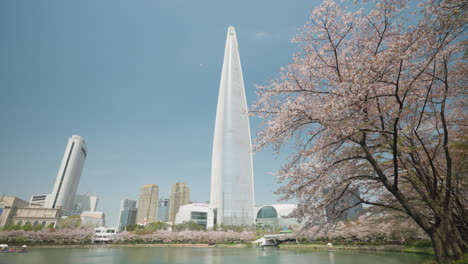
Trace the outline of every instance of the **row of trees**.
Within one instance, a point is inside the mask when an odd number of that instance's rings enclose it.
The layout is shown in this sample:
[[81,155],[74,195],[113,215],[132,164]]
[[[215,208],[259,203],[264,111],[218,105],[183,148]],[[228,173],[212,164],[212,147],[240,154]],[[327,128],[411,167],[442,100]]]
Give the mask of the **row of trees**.
[[24,224],[26,225],[8,225],[4,226],[2,230],[16,230],[33,231],[37,231],[41,230],[45,228],[53,228],[53,224],[49,224],[48,226],[37,225],[35,226],[29,223]]
[[159,231],[150,233],[140,234],[140,235],[134,232],[123,232],[116,235],[116,243],[251,243],[254,239],[254,233],[252,232],[217,231],[200,231],[187,230],[178,232],[168,231]]
[[92,228],[80,228],[78,229],[44,229],[36,231],[15,230],[1,231],[0,234],[0,243],[13,244],[50,244],[54,245],[63,244],[83,244],[90,243],[94,232]]
[[[177,232],[160,230],[158,231],[142,233],[132,232],[124,232],[115,234],[115,242],[118,243],[249,243],[254,240],[254,232],[214,231],[196,231],[188,230]],[[46,229],[35,231],[14,230],[0,231],[0,243],[13,244],[49,244],[53,245],[68,244],[90,244],[94,233],[93,229],[87,228],[80,228],[76,229]]]
[[343,243],[356,242],[366,242],[386,244],[405,244],[411,241],[415,241],[428,240],[429,238],[425,232],[410,218],[400,215],[378,214],[376,215],[362,216],[356,221],[331,223],[327,225],[315,225],[306,229],[301,230],[296,234],[301,239],[310,242],[315,242],[319,241],[336,243],[339,242]]
[[326,209],[335,206],[346,193],[351,192],[360,200],[349,207],[361,204],[377,206],[407,215],[430,237],[438,262],[443,263],[462,258],[467,251],[468,233],[468,181],[466,156],[468,148],[467,127],[467,47],[466,32],[468,17],[466,0],[427,0],[416,6],[408,0],[390,0],[356,1],[362,8],[348,6],[346,1],[325,0],[322,4],[311,11],[309,21],[293,40],[301,46],[301,52],[294,55],[293,62],[281,69],[281,76],[258,88],[259,99],[252,112],[263,119],[263,130],[257,134],[257,149],[272,146],[278,151],[285,146],[293,146],[296,150],[277,174],[283,185],[277,192],[285,199],[296,199],[300,202],[295,215],[312,226],[325,217],[334,218],[348,208],[337,210],[336,214],[325,216]]

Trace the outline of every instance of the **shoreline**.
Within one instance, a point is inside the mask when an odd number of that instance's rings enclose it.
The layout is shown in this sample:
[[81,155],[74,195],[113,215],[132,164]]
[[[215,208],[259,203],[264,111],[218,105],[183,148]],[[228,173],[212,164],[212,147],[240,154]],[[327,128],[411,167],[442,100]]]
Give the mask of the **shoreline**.
[[[174,244],[168,243],[162,243],[158,244],[96,244],[74,245],[32,245],[27,248],[51,248],[49,249],[58,248],[248,248],[252,246],[248,244],[219,244],[211,245],[200,243],[178,243]],[[432,248],[421,248],[407,247],[399,245],[378,245],[374,246],[370,245],[334,245],[333,250],[358,251],[368,251],[391,252],[397,252],[428,255],[434,255]],[[321,244],[280,244],[278,248],[285,250],[329,250],[328,246]]]
[[[333,250],[361,251],[369,251],[392,252],[397,252],[417,254],[430,255],[434,255],[433,248],[422,248],[408,247],[401,245],[377,245],[373,246],[371,245],[334,245]],[[291,244],[285,243],[287,244],[280,244],[279,248],[284,249],[301,249],[308,250],[306,249],[315,250],[327,250],[330,248],[326,245],[322,244]]]
[[75,245],[32,245],[27,248],[161,248],[165,247],[180,248],[248,248],[249,246],[245,244],[220,244],[210,245],[206,244],[196,243],[191,244],[191,243],[166,244],[160,243],[162,244],[97,244]]

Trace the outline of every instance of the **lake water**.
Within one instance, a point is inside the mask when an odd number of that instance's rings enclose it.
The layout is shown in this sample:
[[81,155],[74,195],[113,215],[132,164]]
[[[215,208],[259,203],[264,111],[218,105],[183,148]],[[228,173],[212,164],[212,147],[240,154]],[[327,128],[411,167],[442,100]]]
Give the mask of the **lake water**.
[[88,263],[111,264],[173,264],[177,263],[204,264],[284,264],[355,264],[407,264],[420,263],[430,257],[421,255],[400,253],[389,253],[342,251],[331,252],[325,251],[285,250],[270,248],[264,250],[252,248],[243,248],[239,249],[231,248],[123,248],[92,248],[36,249],[32,248],[28,253],[0,253],[0,264],[83,264]]

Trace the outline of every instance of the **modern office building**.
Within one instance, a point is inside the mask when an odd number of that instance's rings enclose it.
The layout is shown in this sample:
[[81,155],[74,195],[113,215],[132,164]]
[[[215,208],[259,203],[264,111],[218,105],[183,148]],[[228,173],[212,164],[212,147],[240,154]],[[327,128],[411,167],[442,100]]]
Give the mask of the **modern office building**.
[[178,212],[180,207],[183,205],[189,204],[190,200],[190,190],[186,183],[180,182],[178,182],[172,186],[172,189],[170,197],[169,206],[169,210],[168,221],[174,223],[176,215]]
[[158,197],[159,187],[155,184],[148,184],[142,186],[140,190],[140,194],[138,202],[137,217],[137,224],[144,225],[157,221]]
[[165,198],[161,199],[159,199],[158,206],[157,221],[166,222],[168,222],[169,204],[170,200]]
[[120,231],[124,230],[127,225],[132,225],[136,223],[136,218],[137,210],[136,206],[137,202],[136,200],[124,199],[121,202],[120,214],[119,221],[119,228],[118,226],[119,231]]
[[189,204],[181,206],[176,216],[175,220],[175,224],[180,224],[186,222],[194,222],[202,226],[207,229],[212,229],[214,220],[214,213],[212,208],[208,204],[192,203],[194,204]]
[[235,225],[254,225],[254,197],[253,176],[252,153],[248,111],[236,35],[234,28],[229,26],[227,37],[219,93],[216,117],[212,157],[211,184],[211,206],[216,212],[216,224]]
[[75,197],[72,211],[70,215],[79,215],[83,212],[86,211],[90,211],[92,212],[97,210],[98,201],[98,197],[97,196],[87,193],[85,194],[79,194],[75,195]]
[[69,140],[62,161],[51,195],[46,199],[45,206],[47,208],[61,208],[64,215],[69,215],[72,213],[74,200],[79,183],[87,153],[86,145],[82,137],[74,134]]

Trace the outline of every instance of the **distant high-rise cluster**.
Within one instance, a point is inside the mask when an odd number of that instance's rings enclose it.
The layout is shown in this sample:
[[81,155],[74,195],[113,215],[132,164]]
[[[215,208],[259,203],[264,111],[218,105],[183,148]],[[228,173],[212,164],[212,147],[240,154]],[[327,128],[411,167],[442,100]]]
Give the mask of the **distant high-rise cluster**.
[[148,223],[157,222],[158,197],[159,189],[156,184],[148,184],[141,187],[138,202],[137,219],[137,223],[145,225]]
[[169,216],[168,221],[174,223],[175,221],[176,215],[178,212],[180,207],[189,203],[190,201],[190,190],[186,183],[180,182],[177,183],[173,185],[169,203]]

